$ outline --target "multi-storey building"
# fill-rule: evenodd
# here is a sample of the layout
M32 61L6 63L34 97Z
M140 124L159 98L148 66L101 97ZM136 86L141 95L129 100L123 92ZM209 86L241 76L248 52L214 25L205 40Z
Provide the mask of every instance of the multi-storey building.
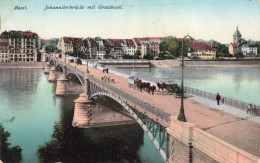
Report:
M8 62L9 60L9 49L8 44L9 46L8 36L8 32L4 31L6 32L3 32L0 36L0 62Z
M89 38L91 37L87 38L84 40L84 45L86 49L87 54L89 58L96 58L97 44L94 39L95 38Z
M103 44L103 40L99 37L96 37L95 39L95 43L97 44L95 44L97 47L96 55L97 59L104 59L104 55L106 55L106 52Z
M123 54L122 46L120 40L118 39L108 39L108 41L110 45L111 48L110 55L114 57L114 58L121 59Z
M39 42L39 38L37 34L33 32L29 31L24 32L20 31L12 31L6 32L6 31L1 34L0 49L0 55L1 57L0 61L5 62L37 62L39 48L40 46Z
M122 39L120 40L123 52L123 55L128 55L133 56L135 53L135 45L133 40L131 39Z
M216 50L212 48L209 44L202 42L193 42L193 43L189 45L189 47L191 51L191 57L195 56L200 58L203 59L212 59L216 58Z
M63 54L68 53L82 53L83 51L83 42L82 38L65 37L62 37L60 45L61 51Z
M252 44L246 44L242 45L241 49L242 53L245 57L256 57L258 55L257 52L257 46Z
M146 38L135 38L133 39L135 46L135 50L138 55L142 58L147 55L154 56L152 57L156 57L158 56L160 51L159 48L159 44L163 41L163 37L148 37Z

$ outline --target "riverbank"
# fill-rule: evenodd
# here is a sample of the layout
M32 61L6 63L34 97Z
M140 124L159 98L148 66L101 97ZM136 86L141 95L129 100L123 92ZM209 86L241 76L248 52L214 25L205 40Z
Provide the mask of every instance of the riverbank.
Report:
M260 60L246 61L236 61L232 60L224 61L218 61L200 60L195 60L197 61L191 60L185 60L184 64L186 68L187 67L226 67L260 67ZM181 63L181 60L150 60L151 66L152 67L159 67L172 68L176 68L180 67Z
M14 63L12 62L10 63L0 63L0 69L33 69L31 68L36 69L43 69L44 67L44 66L43 62L14 62Z

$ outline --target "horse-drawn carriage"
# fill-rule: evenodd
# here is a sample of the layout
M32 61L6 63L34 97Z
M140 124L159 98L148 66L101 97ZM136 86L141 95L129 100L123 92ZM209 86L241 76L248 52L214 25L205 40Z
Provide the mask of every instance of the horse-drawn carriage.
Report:
M173 94L175 98L180 97L181 95L181 91L180 87L176 84L169 84L161 83L163 84L157 83L157 87L159 88L158 91L161 90L162 90L163 93L169 94Z
M128 79L128 87L132 88L137 89L137 83L142 81L137 77L136 76L136 72L131 72L131 74L129 78Z
M137 83L141 82L141 79L137 78L139 77L135 78L134 76L130 76L128 79L128 87L131 88L137 89Z

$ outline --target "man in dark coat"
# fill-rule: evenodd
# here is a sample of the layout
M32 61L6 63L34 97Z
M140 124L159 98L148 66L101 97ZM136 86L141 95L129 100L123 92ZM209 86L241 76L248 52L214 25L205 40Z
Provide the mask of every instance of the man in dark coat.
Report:
M218 92L216 97L217 103L218 106L219 104L220 99L221 101L221 97Z

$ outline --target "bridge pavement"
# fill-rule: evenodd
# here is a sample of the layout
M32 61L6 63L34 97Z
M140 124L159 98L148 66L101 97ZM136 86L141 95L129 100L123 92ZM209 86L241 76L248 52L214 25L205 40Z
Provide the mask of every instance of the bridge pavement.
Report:
M246 151L259 157L260 157L260 127L259 123L253 122L249 120L245 119L239 117L214 108L209 106L204 105L188 99L184 99L184 105L185 113L187 121L194 124L199 128L225 141ZM178 116L180 107L180 99L172 96L157 92L153 95L149 94L146 92L140 92L128 87L127 79L110 73L102 73L100 69L95 69L89 66L90 74L99 79L104 76L109 76L114 79L115 79L115 83L111 85L126 92L131 95L138 98L143 101L148 103L153 106L174 116ZM85 71L87 65L77 65L74 63L70 63L70 65L75 66L80 70Z

